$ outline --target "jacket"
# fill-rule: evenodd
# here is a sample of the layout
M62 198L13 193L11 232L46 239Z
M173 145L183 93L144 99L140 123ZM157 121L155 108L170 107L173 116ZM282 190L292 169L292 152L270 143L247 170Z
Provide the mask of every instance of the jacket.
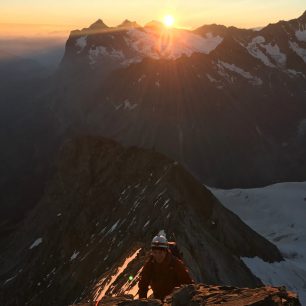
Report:
M188 271L183 262L174 256L169 252L165 259L162 263L157 263L152 257L146 262L140 275L139 286L139 298L147 298L147 295L149 284L153 290L154 298L162 300L173 291L174 288L183 284L189 284L193 283Z

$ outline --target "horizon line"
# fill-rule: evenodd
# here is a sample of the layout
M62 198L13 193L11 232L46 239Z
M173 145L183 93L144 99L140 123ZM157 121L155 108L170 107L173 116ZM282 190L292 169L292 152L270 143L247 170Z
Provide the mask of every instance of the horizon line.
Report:
M16 34L12 33L10 35L8 30L5 36L1 32L1 26L18 26L23 27L21 26L37 28L42 27L49 27L66 28L64 31L64 29L60 32L71 32L77 30L81 31L82 29L86 29L99 20L103 21L104 24L110 29L114 29L119 27L123 22L127 20L131 22L136 22L140 27L144 28L148 23L153 22L158 22L162 23L162 21L154 19L149 21L142 25L135 20L132 21L127 18L123 18L122 22L118 24L114 25L108 25L104 22L102 18L98 18L93 22L85 27L79 28L79 26L75 24L38 23L27 23L21 22L23 23L13 22L0 22L0 37L13 37L28 36L26 37L34 36L38 36L38 33L33 33L30 35L24 35L27 33L22 33ZM304 15L306 13L306 9L300 15L294 18L286 19L280 19L276 22L268 23L264 25L259 25L250 27L246 27L233 25L228 25L221 23L214 22L210 23L204 23L198 26L192 27L181 26L179 25L172 27L175 29L182 29L186 30L193 31L201 27L206 26L215 25L224 26L227 28L233 27L238 29L255 30L259 30L267 26L272 24L276 24L282 21L286 21L286 22L297 19ZM52 32L57 32L55 31L45 32L44 35L52 35Z

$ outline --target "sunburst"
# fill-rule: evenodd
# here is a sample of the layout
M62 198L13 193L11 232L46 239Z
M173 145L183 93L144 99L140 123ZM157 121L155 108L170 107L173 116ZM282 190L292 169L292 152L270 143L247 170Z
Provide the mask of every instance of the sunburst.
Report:
M163 22L165 26L171 28L169 27L173 27L175 20L173 16L171 15L168 15L164 16Z

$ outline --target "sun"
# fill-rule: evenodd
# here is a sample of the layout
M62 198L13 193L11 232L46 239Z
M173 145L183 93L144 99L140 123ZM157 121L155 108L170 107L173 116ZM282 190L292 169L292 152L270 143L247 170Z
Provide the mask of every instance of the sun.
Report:
M173 16L171 15L167 15L165 16L164 17L163 22L166 27L172 27L174 24L175 20Z

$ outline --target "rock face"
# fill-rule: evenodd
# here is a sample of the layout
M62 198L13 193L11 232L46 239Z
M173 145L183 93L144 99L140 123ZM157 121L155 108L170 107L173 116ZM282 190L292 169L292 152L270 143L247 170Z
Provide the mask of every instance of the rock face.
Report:
M222 206L212 194L177 163L156 152L132 148L125 148L111 141L90 137L82 137L67 143L60 152L55 174L48 184L43 197L35 208L12 234L0 240L0 305L64 305L90 297L101 298L105 294L133 293L136 288L139 272L145 260L152 237L161 229L165 229L167 233L174 235L194 279L205 283L253 287L261 285L261 281L254 276L240 259L241 256L250 257L256 256L270 262L283 260L277 248L245 225L238 217ZM128 281L129 274L134 276L133 281Z
M75 304L70 306L113 306L117 305L124 306L146 306L170 305L174 306L193 305L219 305L221 304L227 306L269 306L299 306L301 305L296 294L281 287L262 287L254 289L229 287L223 286L210 286L202 284L184 286L176 289L173 294L167 297L164 302L157 300L151 299L133 300L133 297L128 296L108 297L103 298L98 304L93 302Z

